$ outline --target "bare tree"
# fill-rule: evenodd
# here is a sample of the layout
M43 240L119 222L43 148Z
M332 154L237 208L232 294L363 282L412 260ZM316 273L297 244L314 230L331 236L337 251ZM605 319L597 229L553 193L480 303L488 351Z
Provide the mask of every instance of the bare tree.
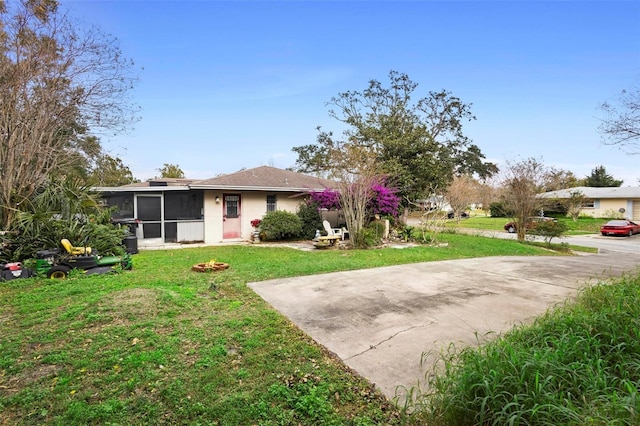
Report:
M571 217L574 222L577 221L584 203L587 199L585 195L579 190L575 190L570 192L570 197L565 200L565 205L567 209L567 214Z
M24 202L53 175L63 175L77 160L77 152L83 149L85 137L91 132L118 132L134 120L134 110L128 101L127 94L135 79L128 74L133 64L123 57L115 40L94 29L82 30L58 10L58 3L54 0L23 0L9 4L0 2L0 229L6 229L11 225L17 206Z
M606 102L602 103L600 107L606 115L599 126L599 130L603 135L603 142L608 145L616 146L630 154L640 154L640 85L637 85L630 90L623 90L620 95L617 101L617 106Z
M333 146L330 153L331 162L330 177L337 182L337 189L340 194L340 202L347 226L354 246L361 246L361 231L366 224L367 212L367 203L372 199L374 185L383 183L383 177L380 172L379 166L375 155L364 147L351 144L340 146Z
M529 158L516 163L508 162L503 170L504 177L503 182L503 186L504 192L503 196L505 208L513 212L514 220L516 223L518 241L524 241L526 236L526 225L528 217L537 214L543 207L543 199L537 196L542 191L546 172L545 166L540 162L533 158Z
M424 209L422 213L420 223L421 239L423 242L427 242L435 244L438 240L439 234L444 231L447 220L447 215L444 211L446 203L444 196L440 195L442 192L435 184L428 189L428 193L431 194L424 205Z
M468 206L478 199L478 192L477 183L472 177L465 175L460 176L455 176L450 184L445 191L445 197L450 206L457 221L459 222L463 212Z
M488 215L490 211L490 206L493 201L497 198L497 194L498 190L490 183L486 181L478 184L478 199L486 215Z

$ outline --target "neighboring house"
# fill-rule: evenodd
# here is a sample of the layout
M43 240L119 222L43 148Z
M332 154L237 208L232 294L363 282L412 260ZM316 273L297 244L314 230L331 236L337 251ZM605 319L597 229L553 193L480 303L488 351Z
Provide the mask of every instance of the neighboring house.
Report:
M94 189L102 194L107 205L116 207L113 219L137 218L140 222L136 232L139 247L162 246L168 243L186 243L199 242L207 244L229 241L250 239L253 229L250 222L254 219L261 219L268 211L285 210L295 213L310 191L320 191L335 186L328 180L267 166L263 166L203 180L175 179L161 179L115 187L98 187Z
M640 221L640 187L577 187L560 190L539 194L540 198L557 199L561 200L570 198L572 193L577 192L581 193L585 198L580 214L601 218L611 218L615 217L626 218L636 221Z
M417 200L416 203L421 209L426 210L435 210L448 211L452 209L450 205L444 196L440 195L441 196L433 196L433 195L428 198Z

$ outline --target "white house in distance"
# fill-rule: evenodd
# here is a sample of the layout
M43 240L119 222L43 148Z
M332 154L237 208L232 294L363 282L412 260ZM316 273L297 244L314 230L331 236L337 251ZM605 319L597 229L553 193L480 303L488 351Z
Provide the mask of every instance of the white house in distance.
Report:
M547 192L539 195L541 198L561 200L570 198L572 193L578 192L582 194L586 199L581 209L580 214L600 218L626 218L631 220L640 222L640 187L576 187L572 188Z
M299 173L266 166L262 166L203 180L177 179L161 179L115 187L98 187L93 189L101 193L107 205L117 208L112 218L119 220L138 219L139 223L136 232L139 247L161 247L169 243L200 243L211 244L228 241L249 240L253 231L251 220L262 218L269 211L283 210L295 213L309 192L321 191L335 186L331 181Z

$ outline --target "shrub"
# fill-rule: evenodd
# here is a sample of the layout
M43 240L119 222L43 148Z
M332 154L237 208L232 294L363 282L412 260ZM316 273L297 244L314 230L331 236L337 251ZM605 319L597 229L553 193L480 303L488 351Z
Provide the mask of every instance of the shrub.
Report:
M554 217L564 217L568 215L568 210L567 205L560 202L554 200L544 204L544 212L545 216Z
M322 230L323 228L322 218L318 209L318 205L310 199L308 202L301 204L296 215L300 218L302 227L300 237L306 239L313 239L315 236L316 230Z
M385 224L381 221L374 221L364 228L360 229L357 235L354 237L353 242L354 247L359 248L368 248L377 246L381 244L385 229Z
M341 209L340 200L340 193L335 190L328 188L324 190L319 192L310 192L310 202L311 202L321 208L329 210L334 209Z
M404 225L406 226L399 227L398 230L398 236L405 242L413 241L414 239L414 232L416 228L412 226Z
M286 211L279 211L268 212L263 218L261 224L261 236L264 236L264 240L287 240L299 238L302 232L302 220L296 214Z
M381 215L391 216L395 219L398 215L401 201L400 197L396 194L397 190L394 188L389 188L380 184L372 186L373 196L367 205L367 209L370 213L370 216Z
M35 256L37 251L46 249L61 248L61 239L67 238L76 246L82 246L84 241L101 255L119 255L124 253L123 241L127 228L110 223L112 209L101 208L91 191L73 181L63 181L61 182L51 182L42 188L23 206L23 210L17 212L9 233L0 238L0 261L22 261Z
M499 202L494 202L490 204L490 216L493 217L511 217L513 212L509 211L510 210L506 208L503 203Z
M563 221L543 221L538 223L530 232L531 234L540 236L544 237L545 242L550 246L553 238L561 237L568 230L566 223Z
M73 245L78 246L85 244L101 255L122 255L125 251L123 244L123 240L128 231L127 227L104 222L104 218L110 216L110 212L106 209L103 213L86 217L79 217L71 219L65 219L44 215L25 212L20 212L13 231L3 236L0 246L0 261L17 261L35 257L37 251L55 248L61 248L61 240L66 237Z

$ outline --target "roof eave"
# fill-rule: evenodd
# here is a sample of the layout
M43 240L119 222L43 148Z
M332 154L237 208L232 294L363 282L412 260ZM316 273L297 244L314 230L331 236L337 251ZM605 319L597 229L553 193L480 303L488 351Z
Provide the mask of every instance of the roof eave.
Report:
M257 186L249 186L227 185L200 185L196 184L189 187L192 189L217 190L240 191L250 191L273 192L299 192L322 191L327 188L292 187L279 187Z
M188 190L191 188L188 186L146 186L142 187L92 187L91 190L97 192L104 192L102 193L111 192L154 192L167 191Z

